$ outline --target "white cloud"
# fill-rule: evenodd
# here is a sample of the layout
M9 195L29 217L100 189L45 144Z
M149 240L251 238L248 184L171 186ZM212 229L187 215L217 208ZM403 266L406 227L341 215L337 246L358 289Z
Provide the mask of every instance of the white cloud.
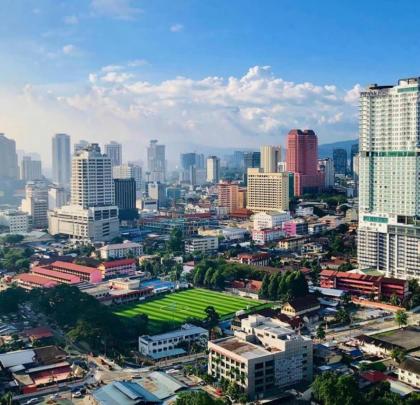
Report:
M345 97L344 96L345 101L351 104L357 104L359 99L360 92L362 91L362 87L360 84L356 84L351 90L347 91Z
M65 24L70 25L77 25L79 22L79 18L77 16L73 15L67 15L69 16L65 16L63 20Z
M77 49L75 45L71 44L67 44L62 47L62 50L63 54L67 55L71 55L76 53L77 51Z
M118 83L123 83L127 81L133 77L133 75L132 74L121 72L123 73L119 73L115 71L106 71L105 70L106 74L100 78L104 82L117 84Z
M175 33L183 31L184 27L182 24L176 23L178 24L175 24L171 25L170 30L170 31Z
M135 6L135 2L131 0L91 0L91 7L95 14L97 15L124 20L131 20L136 19L138 15L142 13L141 9Z
M141 75L129 70L129 63L114 70L109 66L91 73L83 85L75 89L73 85L61 91L47 87L27 86L24 93L12 96L0 94L0 122L5 123L1 130L17 137L18 147L42 153L50 159L49 154L44 146L54 132L69 132L74 140L85 138L98 142L104 142L114 138L117 133L120 141L127 145L125 151L127 160L143 158L145 147L150 139L156 138L168 145L168 153L174 155L191 147L197 149L205 146L238 148L255 147L264 143L284 143L285 136L291 128L313 128L318 135L321 143L357 137L357 107L353 104L357 86L348 91L332 85L323 86L308 82L297 83L285 80L275 75L269 66L255 66L239 77L232 76L227 78L212 76L196 80L185 77L179 77L155 83L142 80ZM32 145L27 145L34 137L39 140Z

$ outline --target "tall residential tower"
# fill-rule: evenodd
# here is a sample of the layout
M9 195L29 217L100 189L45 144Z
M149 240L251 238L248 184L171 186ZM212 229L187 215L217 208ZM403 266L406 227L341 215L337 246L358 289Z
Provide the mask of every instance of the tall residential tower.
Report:
M373 268L384 271L389 276L400 278L420 278L420 129L419 125L420 115L420 78L400 79L397 86L386 86L372 85L360 94L360 128L359 151L359 214L358 253L359 267L364 268Z
M119 235L118 208L115 204L115 196L111 160L108 156L101 153L100 147L96 144L92 144L80 150L73 156L72 165L71 204L51 211L49 215L49 231L52 235L61 234L69 235L72 239L96 241L108 241Z

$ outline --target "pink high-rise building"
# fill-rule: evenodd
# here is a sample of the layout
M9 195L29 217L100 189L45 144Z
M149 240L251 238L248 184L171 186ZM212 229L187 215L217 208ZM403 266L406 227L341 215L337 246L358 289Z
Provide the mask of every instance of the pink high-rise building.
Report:
M289 133L287 139L287 157L286 155L287 170L294 174L294 196L300 196L306 193L318 192L322 187L324 182L323 177L323 173L318 172L318 142L316 134L313 130L308 130L292 129Z

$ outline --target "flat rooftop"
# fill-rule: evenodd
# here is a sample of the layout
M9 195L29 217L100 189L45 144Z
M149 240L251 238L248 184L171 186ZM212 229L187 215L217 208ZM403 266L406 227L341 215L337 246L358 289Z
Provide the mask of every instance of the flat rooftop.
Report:
M411 351L420 348L420 328L416 327L409 327L405 328L382 333L370 336L372 337L391 344L400 346L401 347L408 351Z
M262 347L239 339L235 337L230 337L210 342L213 343L212 344L248 360L264 356L268 356L272 354L272 353Z

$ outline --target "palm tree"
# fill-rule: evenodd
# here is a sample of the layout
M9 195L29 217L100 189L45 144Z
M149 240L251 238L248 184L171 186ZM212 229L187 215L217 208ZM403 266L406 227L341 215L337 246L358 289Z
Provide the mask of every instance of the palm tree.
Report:
M394 319L397 324L400 329L402 326L406 326L408 322L408 316L405 310L401 309L395 313Z
M390 354L391 358L398 363L401 363L404 359L406 354L404 350L397 348L396 348L392 350Z
M13 396L11 392L10 391L6 393L0 398L0 405L12 405L13 403Z

